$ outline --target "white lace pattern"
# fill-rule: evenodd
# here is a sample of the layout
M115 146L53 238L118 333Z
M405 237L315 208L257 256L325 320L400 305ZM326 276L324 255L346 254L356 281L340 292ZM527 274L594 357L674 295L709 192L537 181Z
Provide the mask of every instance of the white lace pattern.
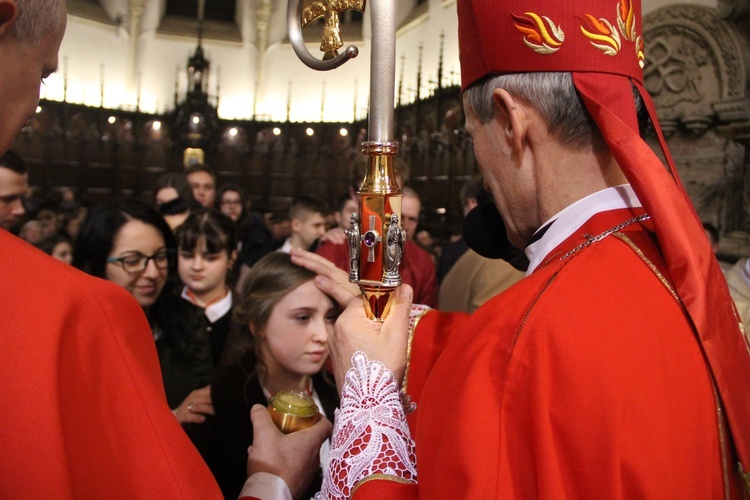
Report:
M352 367L347 372L342 391L341 407L336 412L328 467L324 473L322 489L315 499L349 499L354 487L363 478L376 474L386 474L412 482L417 480L415 445L410 435L396 381L392 373L379 361L369 361L364 353L358 352L352 356Z

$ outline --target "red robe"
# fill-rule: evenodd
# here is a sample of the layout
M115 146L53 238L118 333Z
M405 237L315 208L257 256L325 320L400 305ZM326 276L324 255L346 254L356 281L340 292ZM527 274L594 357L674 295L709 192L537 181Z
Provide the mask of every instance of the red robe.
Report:
M711 379L693 328L668 286L669 279L647 223L630 225L621 231L638 250L614 234L563 257L586 240L583 234L597 235L643 211L624 209L598 214L548 255L544 263L531 275L471 314L429 312L415 328L406 388L419 407L408 419L417 448L418 482L415 486L380 480L362 481L353 498L721 498L724 494L719 424ZM731 475L735 462L728 458Z
M221 494L211 474L167 406L152 334L140 307L126 291L116 285L89 276L46 255L0 229L0 315L2 326L0 341L3 410L0 414L0 483L4 498L221 498Z
M435 266L430 254L412 240L406 240L400 272L403 283L410 285L414 291L414 303L437 308L438 302L438 287ZM339 268L349 272L349 243L335 244L325 241L315 252L331 261Z

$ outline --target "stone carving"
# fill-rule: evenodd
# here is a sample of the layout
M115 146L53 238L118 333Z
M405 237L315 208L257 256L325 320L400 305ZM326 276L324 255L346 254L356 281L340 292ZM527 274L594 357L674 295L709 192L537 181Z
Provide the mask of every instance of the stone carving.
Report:
M748 38L733 25L719 17L717 10L695 5L672 5L652 12L644 18L644 30L646 61L644 72L645 85L654 100L661 124L681 178L701 218L718 226L722 234L750 228L750 183L744 180L747 163L744 145L736 141L738 134L731 133L735 124L747 123L747 116L742 111L747 100L750 53ZM652 137L649 142L656 151L661 152ZM724 5L736 3L732 0L722 0Z

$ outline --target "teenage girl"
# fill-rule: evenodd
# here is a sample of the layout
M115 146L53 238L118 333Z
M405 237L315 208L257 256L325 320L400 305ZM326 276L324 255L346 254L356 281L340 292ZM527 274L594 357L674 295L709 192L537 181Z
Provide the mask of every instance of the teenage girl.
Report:
M231 219L217 210L209 209L202 209L190 215L177 231L178 255L178 273L184 286L181 296L201 311L205 317L205 328L211 339L213 362L218 363L230 326L233 300L230 288L227 284L227 276L237 257L236 247L235 224Z
M338 397L335 385L323 368L329 353L327 340L339 311L331 298L321 292L314 283L315 273L291 263L290 255L279 252L273 252L260 260L252 269L239 303L235 310L238 338L232 350L232 361L217 373L211 387L214 406L217 437L215 442L219 450L213 450L213 457L221 456L225 463L217 464L206 458L226 498L237 498L246 478L247 447L252 443L253 430L249 416L250 408L255 404L267 405L269 398L282 389L297 389L311 395L322 412L332 421L334 409L338 406ZM320 489L320 474L303 497L309 498ZM323 447L321 464L327 460L327 442ZM199 445L199 450L207 456Z

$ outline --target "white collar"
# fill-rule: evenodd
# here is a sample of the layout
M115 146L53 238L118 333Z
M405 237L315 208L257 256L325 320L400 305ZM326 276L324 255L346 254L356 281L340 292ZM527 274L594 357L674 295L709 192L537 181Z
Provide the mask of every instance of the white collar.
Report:
M232 307L232 297L231 290L228 289L226 295L221 299L211 304L204 308L204 314L211 323L214 323L230 311ZM196 305L193 299L188 294L188 288L184 287L181 294L182 298Z
M525 252L530 263L526 275L530 275L544 260L548 254L564 241L591 218L598 213L624 208L634 208L642 206L631 186L627 183L623 185L607 188L581 199L559 212L542 225L541 229L550 224L549 228L541 238L528 246Z
M278 251L289 254L290 253L292 248L293 248L291 242L291 238L287 238L284 243L278 250Z

